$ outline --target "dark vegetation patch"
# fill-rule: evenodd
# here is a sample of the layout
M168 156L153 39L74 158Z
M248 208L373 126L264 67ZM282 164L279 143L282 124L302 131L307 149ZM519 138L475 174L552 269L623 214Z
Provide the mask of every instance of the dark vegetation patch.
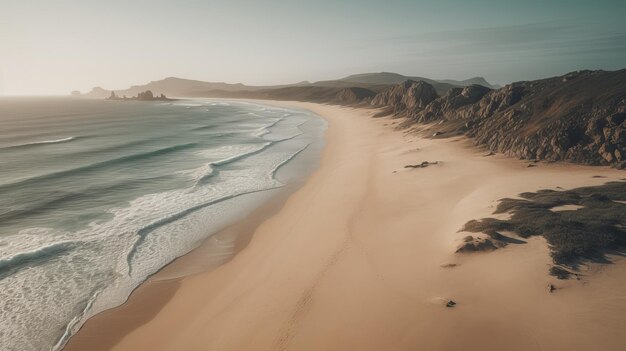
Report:
M528 192L520 194L521 199L501 199L494 214L511 213L510 219L503 220L492 218L468 221L462 230L470 232L482 232L490 236L491 240L500 240L498 236L500 231L511 231L524 238L540 235L544 237L550 246L552 259L555 264L549 273L561 279L567 279L571 273L562 267L573 269L582 261L609 263L606 257L607 252L626 246L626 205L616 201L626 201L626 182L610 182L604 185L585 187L562 191L546 189L535 192ZM578 205L583 207L577 210L552 212L551 208L564 205Z
M571 277L571 273L567 270L561 267L557 266L552 266L549 271L551 275L559 279L568 279Z
M471 236L468 236L464 238L463 242L460 247L455 251L458 253L466 253L477 252L492 251L497 249L496 245L489 239L479 238L475 238Z

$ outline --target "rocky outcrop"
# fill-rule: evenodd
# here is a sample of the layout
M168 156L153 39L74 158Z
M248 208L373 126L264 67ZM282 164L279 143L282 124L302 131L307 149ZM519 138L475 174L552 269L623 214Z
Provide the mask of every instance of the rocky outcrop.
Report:
M424 108L430 103L437 98L437 92L433 86L423 81L416 81L408 80L376 95L371 101L371 105L380 107L381 106L387 107L392 109L394 113L398 114L403 113L412 113Z
M485 145L493 151L520 158L556 161L567 161L595 165L612 165L622 168L626 167L626 70L612 72L602 71L576 71L563 76L534 81L517 82L495 90L477 85L452 89L441 97L433 98L427 83L408 81L375 96L370 103L376 106L384 106L394 114L410 117L403 125L407 127L415 123L438 122L438 128L461 132L474 139L477 144Z
M369 98L372 98L377 94L373 91L365 88L355 87L351 87L340 90L337 96L336 100L341 103L350 104L357 103Z
M481 100L491 89L478 85L472 85L464 88L454 88L450 90L442 97L433 101L420 111L416 111L412 117L412 122L427 122L435 120L448 120L456 118L464 118L469 117L473 113L471 108L465 108Z
M576 188L565 190L544 189L533 192L526 192L519 194L514 198L500 199L493 214L500 216L468 221L463 227L462 231L486 234L496 247L505 244L521 244L526 241L510 236L501 235L502 232L513 233L520 238L529 238L533 236L542 236L548 243L554 266L549 270L552 275L566 278L580 266L589 261L597 263L610 261L610 254L626 246L626 181L613 181L601 185ZM467 236L462 247L466 250L473 250L474 236ZM565 206L570 206L570 210L556 210Z
M463 243L457 248L456 253L468 253L477 252L492 251L497 249L496 245L489 239L483 238L476 238L472 236L467 236L463 241Z
M147 91L138 93L137 96L132 97L128 98L125 95L121 97L111 90L110 96L105 99L107 100L118 100L127 101L131 100L150 101L174 101L168 98L163 94L158 95L160 96L155 96L152 91L148 90Z

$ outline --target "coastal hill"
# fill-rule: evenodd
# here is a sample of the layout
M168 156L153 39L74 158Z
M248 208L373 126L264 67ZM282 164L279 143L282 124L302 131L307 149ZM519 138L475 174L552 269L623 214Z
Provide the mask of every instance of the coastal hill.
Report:
M491 89L478 85L451 89L445 94L436 96L434 87L425 81L407 81L377 95L368 102L373 106L380 107L392 114L409 118L401 125L407 129L417 124L436 123L429 131L435 137L464 134L474 139L477 144L485 145L493 152L500 152L509 156L532 160L565 161L594 165L610 165L626 169L626 69L617 71L577 71L562 76L533 81L516 82L499 89Z
M171 77L141 85L136 85L126 89L119 89L115 90L118 95L134 96L141 92L149 90L157 94L163 94L176 97L206 97L279 98L313 101L320 95L340 94L343 88L361 88L370 90L374 92L379 92L405 80L423 80L434 86L441 95L452 88L465 86L478 83L490 87L494 87L482 78L474 78L462 81L448 80L434 80L425 78L404 76L396 73L380 72L354 75L335 80L312 82L301 82L294 84L271 86L250 86L239 83L233 84L218 82L209 82ZM94 98L104 98L110 96L111 91L100 87L96 87L83 96ZM286 88L294 89L292 92Z
M388 84L398 84L408 80L419 81L424 81L435 87L439 91L446 91L454 87L461 87L476 84L491 88L499 88L500 86L491 84L482 77L476 77L460 81L454 80L435 80L422 77L416 77L404 76L396 73L386 72L381 72L379 73L370 73L351 75L341 79L338 81L354 83L377 84L381 85Z
M143 92L139 92L136 96L128 97L126 95L120 96L113 91L110 94L105 100L113 100L130 101L134 100L145 101L174 101L174 99L169 99L163 94L156 96L149 90Z
M218 90L219 91L243 91L253 89L242 84L214 83L195 80L184 79L173 77L169 77L164 79L150 82L148 84L132 86L127 89L116 89L115 92L119 95L135 96L144 91L151 91L158 95L161 94L173 96L200 97L210 91ZM83 96L94 98L102 98L110 96L112 90L104 89L100 87L95 87L88 93Z
M437 122L428 131L438 137L443 137L463 134L474 139L476 143L488 147L491 152L498 152L514 157L532 160L564 161L594 165L611 165L621 168L626 168L626 70L614 71L577 71L562 76L532 81L517 82L501 87L490 84L480 77L460 81L444 80L440 81L418 77L409 77L389 72L358 74L335 80L314 82L302 82L291 85L266 87L237 84L203 82L172 77L123 90L115 91L119 95L133 96L147 90L171 96L288 100L367 106L382 108L382 113L408 117L401 127L410 128L417 124ZM85 96L101 98L110 95L111 91L95 88Z

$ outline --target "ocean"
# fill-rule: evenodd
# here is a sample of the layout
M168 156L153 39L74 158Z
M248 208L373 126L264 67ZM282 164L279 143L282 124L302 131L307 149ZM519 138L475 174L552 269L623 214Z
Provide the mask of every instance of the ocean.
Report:
M195 248L206 238L249 213L287 185L298 183L316 167L323 142L325 121L311 112L238 101L200 99L165 102L111 101L46 97L34 98L0 98L0 344L3 350L59 350L87 318L103 310L123 303L134 288L169 262Z

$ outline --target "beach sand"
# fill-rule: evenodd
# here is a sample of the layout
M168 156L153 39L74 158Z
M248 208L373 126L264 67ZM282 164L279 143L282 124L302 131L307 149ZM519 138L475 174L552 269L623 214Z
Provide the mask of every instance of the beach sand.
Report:
M71 340L65 350L299 350L623 350L626 340L623 328L626 324L626 266L618 257L613 265L583 265L581 280L559 281L547 274L551 261L545 240L535 237L490 253L454 254L466 233L458 231L469 220L491 216L499 199L527 191L597 185L624 178L624 172L606 168L541 163L528 169L528 163L498 155L485 157L486 152L462 137L432 140L394 130L396 119L370 117L376 111L307 103L272 102L312 110L330 122L320 166L302 187L268 213L257 213L216 237L242 243L239 252L224 265L206 265L190 274L178 274L213 255L212 242L173 263L135 291L126 304L93 317ZM426 168L404 169L404 165L440 161ZM458 303L453 309L444 306L448 298ZM547 292L550 282L558 288L554 293Z

